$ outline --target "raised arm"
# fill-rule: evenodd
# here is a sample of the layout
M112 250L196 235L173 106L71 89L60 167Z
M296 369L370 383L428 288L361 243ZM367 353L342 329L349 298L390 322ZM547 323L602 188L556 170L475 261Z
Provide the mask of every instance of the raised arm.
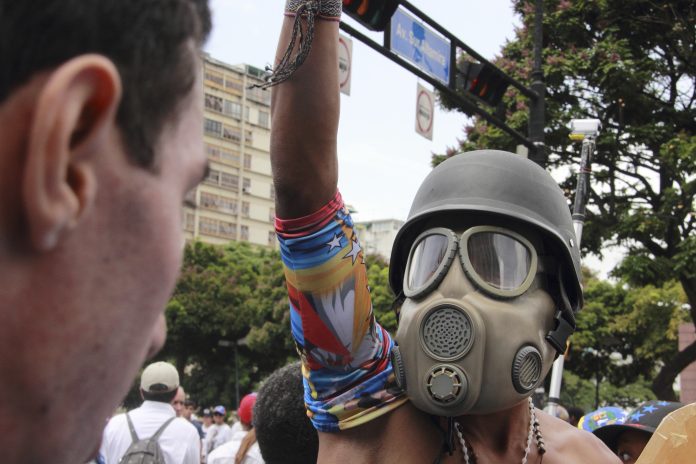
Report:
M336 142L339 108L338 61L337 57L338 25L337 20L318 19L315 23L309 53L308 48L312 20L306 21L303 38L299 46L292 39L296 17L287 17L284 23L278 50L278 62L269 82L274 85L271 155L276 191L277 214L276 225L289 296L292 333L302 359L305 384L305 402L314 425L320 432L333 432L361 425L391 411L406 401L405 394L396 387L389 356L393 343L389 334L375 322L363 253L350 216L337 189ZM322 7L336 8L340 17L341 0L288 0L289 4L304 8L321 3ZM285 54L290 42L296 46L293 55Z
M335 195L337 186L337 134L340 104L337 61L338 31L338 19L319 19L315 21L310 53L289 79L273 87L272 106L271 157L276 195L276 210L279 217L299 217L312 213L324 205ZM288 48L296 17L286 15L281 32L276 61L277 65ZM291 1L289 6L300 2Z

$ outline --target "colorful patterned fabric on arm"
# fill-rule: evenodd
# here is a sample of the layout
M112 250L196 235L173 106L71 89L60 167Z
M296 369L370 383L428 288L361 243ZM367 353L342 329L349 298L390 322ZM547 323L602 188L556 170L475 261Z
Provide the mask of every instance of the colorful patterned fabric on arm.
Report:
M405 393L396 386L389 355L393 342L388 332L376 322L373 314L364 256L353 227L352 220L338 191L334 198L320 210L308 216L296 219L275 219L289 295L292 333L302 358L305 387L305 402L315 428L323 432L332 432L362 424L391 411L406 401Z

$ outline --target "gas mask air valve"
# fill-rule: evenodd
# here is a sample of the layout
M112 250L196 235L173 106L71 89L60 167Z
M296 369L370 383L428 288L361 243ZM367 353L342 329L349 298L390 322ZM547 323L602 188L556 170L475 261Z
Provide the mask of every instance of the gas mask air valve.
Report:
M439 365L432 368L427 377L426 384L427 390L430 396L434 401L443 405L451 405L457 403L464 398L468 389L468 383L465 376L461 370L454 366L448 365Z
M515 389L520 393L526 393L532 390L536 385L540 377L542 369L542 360L541 355L537 349L532 346L525 346L517 352L514 359L512 369L512 379Z

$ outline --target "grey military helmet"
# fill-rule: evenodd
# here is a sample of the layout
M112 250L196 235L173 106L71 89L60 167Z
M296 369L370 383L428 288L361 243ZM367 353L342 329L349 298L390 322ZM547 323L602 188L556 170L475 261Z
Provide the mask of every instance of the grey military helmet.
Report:
M553 247L561 266L562 277L561 286L570 306L569 317L582 306L580 255L573 227L568 203L557 183L546 171L534 163L520 156L508 152L495 150L479 150L453 156L439 165L426 177L415 196L407 221L397 234L392 250L389 273L390 286L396 295L401 293L407 257L414 240L422 230L424 222L441 214L455 212L493 215L503 219L510 218L530 225L540 230Z

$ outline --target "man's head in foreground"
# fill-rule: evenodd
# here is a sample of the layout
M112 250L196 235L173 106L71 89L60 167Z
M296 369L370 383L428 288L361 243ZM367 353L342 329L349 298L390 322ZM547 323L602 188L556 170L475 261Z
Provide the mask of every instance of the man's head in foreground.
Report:
M166 335L163 308L173 288L181 259L180 206L184 195L204 176L200 48L211 26L206 0L39 0L31 2L0 0L0 261L4 270L0 275L0 394L6 399L0 409L1 446L5 462L85 462L97 447L104 420L123 398L144 359L161 348Z

